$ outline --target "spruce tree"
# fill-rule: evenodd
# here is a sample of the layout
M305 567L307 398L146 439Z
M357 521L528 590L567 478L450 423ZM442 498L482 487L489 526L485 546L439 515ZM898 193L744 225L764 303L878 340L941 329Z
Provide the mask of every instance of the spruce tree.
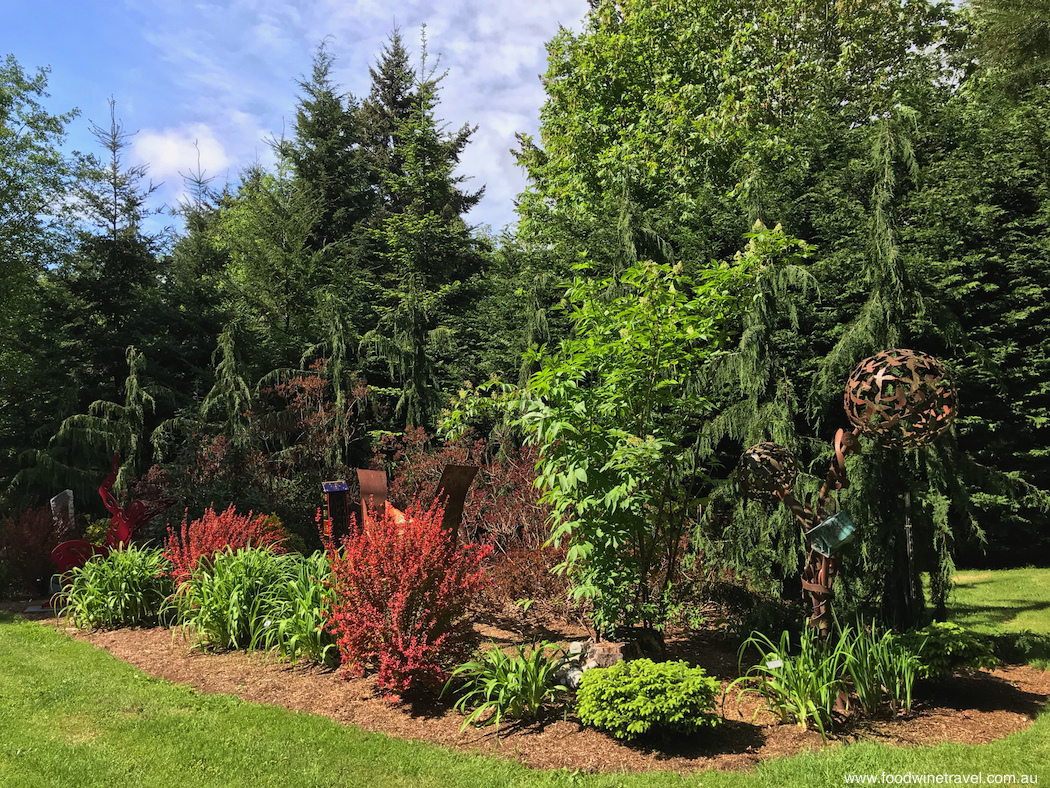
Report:
M435 117L441 77L428 68L425 36L420 57L420 71L408 82L405 72L407 57L396 29L377 70L373 70L374 88L362 111L378 118L372 128L381 144L373 152L376 163L382 163L380 192L385 202L375 220L374 238L384 292L378 306L380 318L377 327L364 336L362 343L375 357L384 359L400 391L395 413L407 424L432 428L443 385L440 354L445 347L452 352L451 335L440 319L463 290L464 282L479 269L480 257L462 215L481 198L481 191L468 195L458 188L465 178L453 174L460 155L474 129L466 125L455 135L445 134ZM379 98L390 103L380 112Z

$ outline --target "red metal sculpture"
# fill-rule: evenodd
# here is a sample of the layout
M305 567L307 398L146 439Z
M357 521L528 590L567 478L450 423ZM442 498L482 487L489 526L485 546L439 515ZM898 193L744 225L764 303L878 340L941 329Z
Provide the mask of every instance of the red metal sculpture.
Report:
M104 545L96 545L83 540L72 540L59 544L52 552L52 557L62 575L74 567L82 566L95 555L106 555L113 550L118 550L128 543L135 532L151 519L174 504L176 500L169 498L162 498L149 504L137 499L131 501L126 508L121 508L112 493L113 486L116 480L119 466L119 452L113 455L111 473L103 481L99 488L99 493L107 509L111 514L111 526Z

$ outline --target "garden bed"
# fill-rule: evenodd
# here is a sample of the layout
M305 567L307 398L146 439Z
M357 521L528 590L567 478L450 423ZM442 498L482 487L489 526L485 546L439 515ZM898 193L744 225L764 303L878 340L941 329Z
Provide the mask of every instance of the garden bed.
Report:
M451 710L451 700L422 699L392 706L375 691L374 676L346 681L335 672L307 664L291 667L255 653L202 653L170 630L160 628L105 631L72 631L53 618L43 621L138 667L149 675L194 686L204 693L230 693L248 701L274 704L397 737L435 743L453 749L512 759L536 768L563 768L597 771L671 770L685 773L709 769L746 770L761 761L822 747L819 733L777 723L767 712L761 711L758 697L746 695L738 713L735 690L726 698L724 724L691 737L644 740L628 745L580 724L571 711L559 711L531 725L502 724L498 739L493 728L460 730L463 718ZM913 712L905 718L860 719L855 715L841 724L827 746L862 740L909 746L953 742L972 744L988 742L1028 727L1050 699L1050 673L1026 666L1008 666L917 686ZM669 656L702 666L725 684L737 676L736 653L716 632L702 631L686 637L672 635L668 640ZM523 642L519 633L479 622L475 627L482 639L503 646ZM550 622L537 634L564 643L587 636L581 628Z

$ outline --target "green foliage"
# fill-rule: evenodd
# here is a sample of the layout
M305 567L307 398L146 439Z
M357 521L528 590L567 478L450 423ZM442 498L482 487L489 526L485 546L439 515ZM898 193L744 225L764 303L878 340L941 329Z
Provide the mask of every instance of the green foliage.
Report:
M719 683L715 677L707 676L702 668L691 667L683 661L655 663L648 659L626 660L607 668L594 668L583 673L577 695L577 713L583 723L611 733L616 738L629 740L646 733L693 733L718 724L719 718L711 713Z
M576 278L565 293L575 332L554 351L533 354L543 367L531 378L520 422L540 447L539 480L555 516L552 542L569 541L566 567L574 574L577 598L594 598L595 625L604 630L621 625L662 623L680 554L687 510L695 505L699 487L706 479L705 469L696 465L689 440L710 407L699 380L707 363L724 341L727 325L739 307L754 260L744 256L730 264L714 265L695 278L682 275L681 266L644 262L626 269L620 277L607 279Z
M1050 666L1050 635L1024 630L1025 631L1004 633L988 636L992 646L993 652L997 659L1004 663L1033 664L1038 666L1045 670Z
M900 644L892 632L885 629L880 636L874 624L867 628L861 620L855 630L848 626L841 631L839 636L847 655L846 670L851 680L853 690L862 708L866 713L871 714L882 704L885 697L894 711L910 711L912 687L920 669L920 663L914 655Z
M467 717L461 729L471 726L495 725L498 730L501 719L536 719L545 703L568 689L563 685L554 683L555 674L572 660L563 651L552 655L548 653L554 645L545 641L532 644L531 648L518 644L515 656L509 656L493 644L480 660L464 663L454 670L442 691L442 696L457 677L462 677L465 682L454 708L464 714L467 708L473 709Z
M738 683L750 683L738 695L738 702L745 693L756 692L762 696L769 710L783 722L794 720L799 727L805 729L811 720L825 740L833 711L840 692L845 688L844 674L849 658L848 641L840 639L833 644L822 642L814 629L807 627L800 635L798 654L792 657L791 636L785 630L777 644L765 635L756 633L741 645L738 661L742 669L744 653L748 647L755 647L762 656L761 660L727 687L726 693Z
M422 41L419 72L409 81L408 61L396 33L383 65L390 72L373 73L376 88L381 88L383 80L394 78L393 95L383 96L383 102L399 102L398 113L381 120L393 148L381 151L379 173L386 208L373 234L382 262L382 298L377 301L378 324L362 338L361 347L388 364L391 377L401 386L394 411L406 426L431 427L437 414L441 388L442 351L453 351L453 336L441 318L462 288L462 281L480 268L477 248L462 217L482 194L465 194L457 188L463 177L452 174L473 131L468 125L453 135L445 134L436 119L440 77L427 70L426 39Z
M958 669L993 668L999 661L987 639L951 622L934 622L923 628L907 632L900 636L900 644L919 659L919 675L923 678L940 678Z
M162 610L175 588L170 575L170 567L161 550L130 544L103 557L96 556L80 567L70 570L67 587L62 593L65 619L75 627L109 629L132 626L157 625Z
M288 570L275 587L271 588L272 596L266 614L262 636L251 647L275 651L281 659L294 665L301 657L332 668L339 663L339 656L334 635L326 629L325 624L331 609L331 570L324 552L317 551L308 557L293 553L281 559L289 565Z
M228 549L215 555L213 560L198 562L189 579L180 586L174 598L173 606L184 631L191 631L200 645L221 649L253 649L265 644L278 645L273 638L268 638L268 630L275 625L274 613L287 611L287 605L282 605L281 592L287 590L289 579L298 579L295 554L278 555L267 549L241 548L235 552ZM297 656L298 648L292 647L289 652Z

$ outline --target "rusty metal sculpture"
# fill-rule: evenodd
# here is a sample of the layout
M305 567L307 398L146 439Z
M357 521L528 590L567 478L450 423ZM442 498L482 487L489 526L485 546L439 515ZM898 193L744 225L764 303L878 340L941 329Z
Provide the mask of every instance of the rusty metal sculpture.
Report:
M83 540L72 540L59 544L52 552L52 558L58 567L59 573L64 574L73 568L82 566L95 555L105 556L113 550L118 550L128 543L135 532L151 519L174 504L176 499L162 498L148 504L140 500L133 500L125 507L120 507L112 492L117 477L119 464L119 452L112 457L111 473L105 478L99 488L99 493L107 509L111 514L111 525L104 545L96 545Z
M747 449L742 456L737 471L737 484L742 493L751 499L770 501L779 499L783 491L790 490L794 483L797 473L796 461L792 452L784 446L770 442L761 442Z
M479 469L475 466L466 466L450 464L445 466L432 498L443 507L442 527L450 532L453 548L458 542L458 533L466 497L473 480ZM386 511L396 522L404 522L405 514L387 502L387 480L385 471L357 469L360 494L360 501L356 509L356 523L365 523L374 512ZM323 482L326 499L326 516L336 527L339 523L333 512L349 511L345 498L348 489L345 481ZM343 533L349 532L349 517Z
M939 362L925 353L905 349L888 350L859 362L848 379L843 402L853 431L838 430L833 441L834 455L814 508L808 495L804 505L795 498L792 489L795 473L794 457L788 448L770 443L759 443L745 451L738 466L738 485L743 493L754 500L781 500L794 514L803 527L809 553L802 574L802 587L812 600L813 610L808 624L826 632L830 624L832 585L837 573L835 552L852 539L856 528L845 512L838 512L832 492L849 487L844 457L860 451L859 435L865 435L887 449L906 450L928 445L949 428L957 412L957 392Z
M844 399L844 406L849 420L861 433L887 448L905 450L927 446L949 428L958 409L957 393L940 363L926 353L905 349L885 351L860 362L848 379Z

